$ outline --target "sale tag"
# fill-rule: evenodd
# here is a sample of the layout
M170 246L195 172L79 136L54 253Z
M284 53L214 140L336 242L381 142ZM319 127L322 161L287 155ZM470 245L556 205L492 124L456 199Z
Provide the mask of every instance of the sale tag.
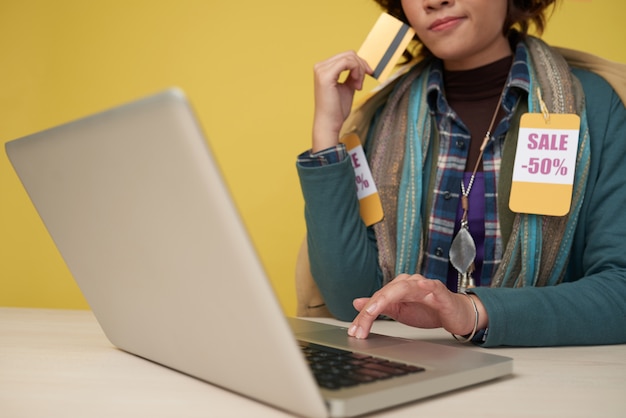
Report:
M355 174L355 184L360 206L360 214L363 221L368 227L382 220L383 216L383 212L381 200L375 184L360 140L357 134L352 133L343 137L342 141L346 146Z
M514 165L509 207L513 212L557 216L563 216L569 213L571 203L578 145L580 122L579 116L574 114L556 114L528 113L523 115L521 119Z

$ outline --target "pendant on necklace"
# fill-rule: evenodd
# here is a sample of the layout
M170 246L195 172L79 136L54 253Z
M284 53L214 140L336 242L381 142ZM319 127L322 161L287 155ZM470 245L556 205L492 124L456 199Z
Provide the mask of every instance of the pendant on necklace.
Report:
M472 276L474 269L474 262L476 255L476 250L475 243L469 231L466 206L467 208L467 196L462 196L464 210L464 214L462 219L460 228L453 241L450 248L449 255L451 263L458 272L458 292L463 293L468 289L475 287L474 280Z
M463 212L459 230L452 242L449 253L450 262L458 272L458 282L457 291L464 294L468 289L476 287L472 275L474 271L474 263L476 255L476 248L475 243L469 231L468 221L469 201L469 195L473 186L474 181L486 147L491 139L491 135L501 104L503 95L501 92L488 129L484 136L483 141L480 147L480 152L474 166L467 188L466 188L462 179L461 184L461 201Z

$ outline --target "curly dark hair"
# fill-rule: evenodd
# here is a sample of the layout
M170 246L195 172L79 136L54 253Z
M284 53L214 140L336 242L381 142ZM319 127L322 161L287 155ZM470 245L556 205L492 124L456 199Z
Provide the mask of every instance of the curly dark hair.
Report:
M545 28L547 18L546 15L548 8L555 6L558 0L507 0L507 15L503 27L503 33L506 37L513 31L517 32L519 36L523 38L527 35L532 24L540 35ZM373 0L378 4L388 13L408 24L410 24L402 8L401 0ZM414 54L409 53L410 57Z

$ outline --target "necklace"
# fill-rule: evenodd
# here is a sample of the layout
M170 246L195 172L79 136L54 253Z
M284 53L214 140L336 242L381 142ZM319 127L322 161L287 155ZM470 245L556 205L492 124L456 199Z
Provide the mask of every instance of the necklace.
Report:
M483 157L484 151L491 137L491 133L502 101L503 91L500 96L493 115L488 129L481 144L480 151L469 181L467 187L461 179L461 203L463 211L462 217L460 223L460 228L454 239L450 248L449 257L452 264L458 272L458 282L457 291L461 293L465 293L467 289L475 287L474 280L472 276L474 269L474 262L476 255L476 249L474 240L469 231L468 215L469 207L469 195L473 186L477 171Z

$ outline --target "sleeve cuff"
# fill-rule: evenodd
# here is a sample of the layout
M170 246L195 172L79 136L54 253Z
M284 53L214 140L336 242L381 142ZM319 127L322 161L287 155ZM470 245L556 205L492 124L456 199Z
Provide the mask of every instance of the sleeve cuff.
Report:
M319 167L337 163L346 159L348 154L344 144L342 142L336 146L325 149L314 153L309 150L302 153L298 156L297 161L298 164L303 167Z

